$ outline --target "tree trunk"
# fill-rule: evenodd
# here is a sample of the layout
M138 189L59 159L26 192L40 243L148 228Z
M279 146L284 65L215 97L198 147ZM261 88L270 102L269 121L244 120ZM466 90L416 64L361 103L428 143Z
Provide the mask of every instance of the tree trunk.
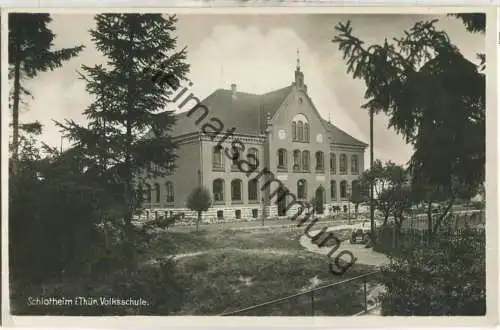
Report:
M125 219L125 229L127 241L126 244L126 255L132 263L135 257L134 254L134 240L131 221L132 219L134 207L133 202L133 178L131 149L133 141L132 130L132 113L134 110L133 93L135 93L132 81L133 77L132 78L133 69L132 71L133 62L132 60L134 55L132 49L132 40L133 42L132 30L129 25L129 50L128 61L127 94L127 109L126 132L125 161L125 198L127 205L127 213Z
M14 174L17 173L18 166L19 138L19 108L21 88L20 81L20 74L21 60L19 52L19 44L17 44L16 49L14 69L14 80L13 103L12 107L13 111L13 123L12 121L13 129L13 135L12 148L13 152L12 157L12 171Z
M196 232L198 232L199 228L199 224L201 221L201 211L198 211L198 215L196 225Z
M388 221L389 215L389 213L388 213L384 215L384 218L383 225L386 226Z

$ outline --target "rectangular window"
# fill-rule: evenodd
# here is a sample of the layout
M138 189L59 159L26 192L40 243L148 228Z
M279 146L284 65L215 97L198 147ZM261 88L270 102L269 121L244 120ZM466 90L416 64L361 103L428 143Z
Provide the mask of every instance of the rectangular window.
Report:
M252 209L252 214L253 218L257 218L258 216L258 209Z

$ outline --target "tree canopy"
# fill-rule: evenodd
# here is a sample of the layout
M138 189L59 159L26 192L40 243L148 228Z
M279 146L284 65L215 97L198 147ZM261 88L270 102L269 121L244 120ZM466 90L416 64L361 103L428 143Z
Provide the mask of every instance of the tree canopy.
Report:
M415 150L409 162L409 168L414 183L425 184L431 191L429 199L434 198L433 194L447 192L451 204L464 189L476 191L484 181L485 165L485 76L479 63L475 64L465 58L451 41L446 33L436 28L436 20L418 22L404 33L403 37L386 40L382 43L367 46L365 42L355 36L350 22L340 23L335 27L336 31L333 41L342 53L347 65L347 72L365 82L366 87L364 108L373 113L383 113L389 118L389 127L394 128ZM474 29L480 28L477 17L461 16Z

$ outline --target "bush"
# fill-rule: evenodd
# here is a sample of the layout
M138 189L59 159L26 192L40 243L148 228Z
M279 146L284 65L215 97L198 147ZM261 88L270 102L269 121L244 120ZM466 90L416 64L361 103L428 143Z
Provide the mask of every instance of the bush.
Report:
M437 238L427 246L421 245L402 249L390 265L382 267L382 282L388 289L382 298L382 314L393 316L473 316L485 315L486 310L485 269L485 233L471 230L464 230L459 235L447 237L443 235Z

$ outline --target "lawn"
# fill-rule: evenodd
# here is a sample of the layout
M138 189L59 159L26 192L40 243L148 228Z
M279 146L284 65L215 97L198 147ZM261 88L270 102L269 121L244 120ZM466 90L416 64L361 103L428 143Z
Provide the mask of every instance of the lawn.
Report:
M172 232L153 243L150 257L157 257L168 254L177 254L203 252L202 254L179 258L178 265L181 272L190 276L190 285L186 292L185 303L178 315L210 315L224 313L300 292L311 288L311 280L324 285L372 271L372 267L355 265L342 277L332 275L329 271L327 258L304 250L299 243L299 237L304 234L301 228L263 228L248 230L243 229L235 230L187 232ZM363 301L361 283L354 283L332 288L316 294L315 304L316 314L335 315L351 315L361 310ZM243 315L311 315L310 294L278 305L264 307ZM339 239L348 239L347 231L340 231Z

